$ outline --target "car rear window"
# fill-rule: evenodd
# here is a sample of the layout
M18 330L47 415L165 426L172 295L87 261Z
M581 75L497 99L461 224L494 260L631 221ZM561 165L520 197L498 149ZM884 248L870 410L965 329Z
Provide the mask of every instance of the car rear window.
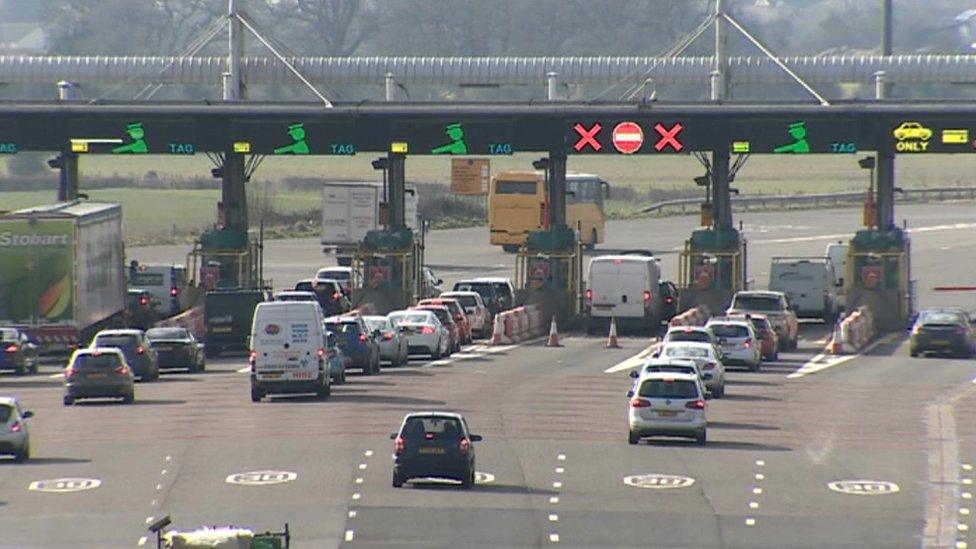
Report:
M100 336L96 338L96 346L101 347L124 347L138 345L138 338L133 335L120 335L118 336Z
M14 410L13 407L5 404L1 404L0 407L0 424L4 424L8 422L12 415Z
M675 346L677 347L666 347L664 352L665 356L672 357L708 358L709 354L707 350L703 348L697 347Z
M390 321L386 318L371 319L367 318L366 322L368 326L371 330L377 330L386 331L391 329Z
M402 436L406 438L426 438L428 434L433 435L433 438L459 438L463 433L460 423L456 418L448 417L436 417L413 417L408 419L404 425L402 432Z
M759 311L767 311L778 312L780 309L780 301L778 297L755 296L737 296L734 301L733 309L737 309Z
M419 324L423 324L432 323L430 315L417 313L412 313L414 314L399 315L396 317L396 322L401 323Z
M326 278L336 280L345 281L350 279L350 272L343 270L335 270L326 269L320 270L317 274L317 278Z
M934 311L932 312L924 312L920 314L919 322L923 324L962 324L966 321L961 314L949 311Z
M72 365L73 369L81 370L114 369L120 365L120 360L117 354L111 353L106 353L97 355L91 354L85 354L77 355Z
M717 338L744 338L749 336L749 331L747 327L741 325L729 324L714 324L708 327Z
M711 342L711 336L705 332L697 331L675 331L668 334L667 339L671 341L707 342Z
M361 330L359 324L356 322L345 322L333 323L326 323L327 330L334 333L353 334L359 334Z
M688 380L645 380L641 385L638 396L652 398L689 399L695 399L699 398L698 388L695 382Z
M688 366L660 365L652 365L650 366L646 366L644 370L646 372L670 372L697 375L695 368Z
M451 316L447 310L440 309L430 311L444 324L452 324L453 322Z
M5 330L0 330L0 341L16 341L18 338L18 334L15 330L7 329Z
M156 339L187 339L188 337L186 330L179 328L160 328L156 329L151 329L146 332L146 337L151 340Z
M467 307L477 307L477 299L473 296L459 296L455 295L450 298L457 300L462 306Z

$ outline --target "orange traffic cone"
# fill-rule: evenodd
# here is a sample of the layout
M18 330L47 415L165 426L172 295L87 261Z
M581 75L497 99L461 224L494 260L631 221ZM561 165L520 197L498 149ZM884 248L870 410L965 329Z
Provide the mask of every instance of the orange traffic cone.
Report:
M492 345L502 345L502 336L504 329L504 324L500 314L496 314L494 318L492 336L491 340L489 344Z
M547 341L545 347L561 347L563 346L559 343L557 329L557 324L555 316L553 316L551 322L550 329Z
M840 321L836 321L835 324L831 339L827 349L828 353L835 355L843 354L843 339L841 331Z
M608 339L605 348L621 348L618 342L617 329L615 319L615 317L611 317L610 330Z

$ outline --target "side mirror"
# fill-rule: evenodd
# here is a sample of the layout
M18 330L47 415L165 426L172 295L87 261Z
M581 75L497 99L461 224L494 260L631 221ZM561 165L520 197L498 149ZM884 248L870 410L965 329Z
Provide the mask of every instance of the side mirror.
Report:
M471 442L479 442L483 440L483 437L480 435L478 435L473 434L469 436Z
M22 415L23 418L25 419L33 417L34 415L32 411L24 411Z
M635 394L633 390L629 390L626 395L627 395L628 398L632 398L634 395Z
M436 282L436 285L440 285L443 284L443 279L438 278Z
M398 434L399 433L391 433L390 438L391 440L395 440L397 438Z
M705 400L711 400L713 397L712 392L710 391L706 391L705 394Z
M639 373L637 370L633 370L629 373L629 377L636 379L639 377Z

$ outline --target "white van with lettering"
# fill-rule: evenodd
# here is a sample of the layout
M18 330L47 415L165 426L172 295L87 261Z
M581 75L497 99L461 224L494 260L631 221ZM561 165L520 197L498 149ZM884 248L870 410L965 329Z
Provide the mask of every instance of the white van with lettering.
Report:
M660 324L662 317L662 299L660 295L660 267L656 259L651 256L634 254L635 255L607 255L592 258L589 265L585 297L588 333L594 332L598 324L606 326L613 317L619 322L632 322L639 327L653 330Z
M259 402L267 394L315 393L320 399L330 396L331 388L326 356L327 338L321 306L316 302L261 302L255 309L249 341L250 352L249 361L251 372L251 402Z

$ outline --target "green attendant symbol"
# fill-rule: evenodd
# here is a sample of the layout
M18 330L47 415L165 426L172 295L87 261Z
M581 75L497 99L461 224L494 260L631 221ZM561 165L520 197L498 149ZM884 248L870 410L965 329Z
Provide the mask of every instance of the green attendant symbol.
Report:
M306 134L303 123L297 123L289 126L288 131L288 135L292 138L293 143L289 145L274 149L274 154L279 155L289 154L298 155L305 155L309 154L309 148L306 141Z
M126 125L126 131L128 135L134 142L116 147L112 151L113 154L148 154L148 147L145 141L145 132L141 121Z
M464 132L460 123L455 123L445 126L445 133L450 140L451 138L451 143L446 144L431 150L431 154L457 154L462 155L467 154L468 150L464 138Z
M807 140L807 130L804 122L795 122L789 126L788 131L790 135L795 141L791 143L783 145L774 149L774 153L790 153L799 154L810 153L810 146Z

